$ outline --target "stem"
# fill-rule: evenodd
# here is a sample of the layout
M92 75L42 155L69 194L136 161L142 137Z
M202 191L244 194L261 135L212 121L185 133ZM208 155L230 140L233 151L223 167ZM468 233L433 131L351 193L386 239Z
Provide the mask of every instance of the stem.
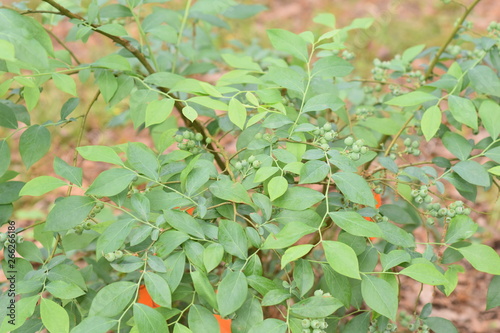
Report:
M182 40L183 34L187 20L192 1L193 0L188 0L184 11L184 15L181 24L178 37L175 48L175 52L171 73L175 73L177 65L179 49L180 44Z
M75 62L79 65L81 64L81 63L74 53L69 48L61 39L50 30L49 29L45 29L48 34L50 35L69 53L71 58L73 58Z
M475 0L465 11L460 18L452 32L444 44L443 44L434 57L425 74L425 80L430 79L433 75L433 70L446 48L452 41L459 30L462 24L470 13L474 8L481 0Z
M384 156L388 156L392 148L397 140L403 132L414 117L415 113L412 113L412 114L403 125L398 132L393 138L393 139L389 145L384 153Z

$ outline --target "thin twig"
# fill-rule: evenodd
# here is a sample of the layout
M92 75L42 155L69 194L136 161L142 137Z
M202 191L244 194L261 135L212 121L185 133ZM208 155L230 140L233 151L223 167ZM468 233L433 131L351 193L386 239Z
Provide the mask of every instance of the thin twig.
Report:
M61 39L50 30L49 29L45 29L49 35L50 35L66 50L78 65L82 64L81 63L74 53L69 48Z

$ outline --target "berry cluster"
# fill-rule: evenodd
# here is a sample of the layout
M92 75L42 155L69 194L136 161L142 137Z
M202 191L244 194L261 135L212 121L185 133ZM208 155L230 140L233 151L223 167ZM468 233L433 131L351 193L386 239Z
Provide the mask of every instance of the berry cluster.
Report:
M307 318L302 320L301 325L302 323L302 333L327 333L324 331L328 326L328 325L325 320L325 318ZM332 295L329 293L324 293L320 288L319 290L315 290L314 295L315 296L325 296L327 297Z
M355 54L349 51L345 50L342 53L342 58L344 58L346 60L351 60L355 58Z
M398 327L396 324L390 323L387 324L384 330L380 331L377 328L377 322L373 321L370 324L368 333L389 333L396 332L398 328Z
M490 23L487 29L488 33L489 33L497 37L500 37L500 23L494 21Z
M334 129L333 131L333 127L331 123L325 123L322 127L318 127L312 131L312 134L316 136L316 140L320 145L321 149L325 150L326 151L330 149L330 147L328 143L333 141L338 135L338 134Z
M415 156L419 156L421 153L420 149L419 151L419 146L420 146L419 142L415 140L413 142L410 138L406 138L404 141L404 144L406 148L404 152L408 154L411 154Z
M464 207L464 203L461 201L457 201L451 204L447 207L443 207L436 203L428 207L429 209L428 213L433 217L444 218L446 222L448 222L457 215L469 215L471 212L470 208ZM434 222L433 220L431 221L432 218L427 218L427 223L431 226Z
M368 147L364 146L364 141L360 139L361 140L354 141L354 139L350 136L344 139L344 143L347 147L344 153L348 156L351 160L356 161L360 159L360 157L368 152Z
M3 243L5 248L6 247L12 243L8 240L9 236L5 233L1 233L0 231L0 243ZM24 242L24 238L22 235L16 234L15 238L15 242L18 244L20 244Z
M373 115L374 113L374 109L366 106L360 106L356 108L356 114L357 118L362 120ZM370 90L373 91L373 89L374 88L368 87L372 89Z
M112 262L123 257L124 254L123 251L119 250L115 250L117 251L106 253L104 256L104 257L108 262Z
M178 148L181 150L185 150L190 152L193 154L197 154L202 152L201 142L203 141L203 135L200 133L194 133L190 131L184 131L183 133L175 136L175 141L178 142ZM204 141L208 144L211 143L211 139L208 138Z
M86 220L80 224L75 226L73 229L74 230L76 234L80 235L82 234L84 230L90 230L93 224L95 224L90 220L92 219L99 213L100 213L104 206L103 202L98 202L93 209L89 214Z
M239 171L244 169L248 170L250 168L258 169L261 165L261 161L257 160L255 156L251 155L251 156L246 159L247 160L244 159L235 163L234 168Z
M424 333L430 333L430 329L427 325L422 322L420 318L416 320L414 320L413 316L410 315L404 312L400 312L400 322L402 326L407 327L409 331L413 332Z

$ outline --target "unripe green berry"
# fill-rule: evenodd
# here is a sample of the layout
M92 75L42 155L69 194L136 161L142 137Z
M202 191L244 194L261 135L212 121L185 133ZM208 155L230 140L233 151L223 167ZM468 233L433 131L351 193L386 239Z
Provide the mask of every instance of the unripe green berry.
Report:
M420 196L424 197L428 194L428 190L426 189L420 189L419 194Z
M412 198L413 197L417 197L419 195L419 191L417 190L412 190L411 193Z
M434 219L430 217L428 218L427 218L426 222L427 224L432 226L433 224L434 226Z
M464 209L463 207L457 207L455 210L456 214L460 214L459 215L463 213Z
M326 329L328 326L328 324L324 321L322 322L321 323L320 328L322 329Z
M18 234L17 236L16 234L16 243L19 244L23 243L24 242L24 238L23 236Z
M93 225L93 223L89 221L86 221L83 226L84 229L86 230L90 230Z
M414 149L413 151L413 155L415 156L419 156L421 153L422 152L418 149Z
M437 211L437 209L438 211L441 207L439 203L435 203L434 205L433 203L433 209Z
M314 296L321 296L325 293L320 289L314 291Z
M111 253L106 253L104 256L107 261L110 262L114 261L116 258L115 254L110 252Z
M438 216L438 212L435 210L431 210L429 213L431 216L436 217Z
M93 218L97 215L93 212L89 214L90 218Z
M420 196L415 197L415 202L419 204L421 204L423 202L423 198L419 195Z
M190 139L191 135L192 134L188 131L184 131L182 135L185 139Z
M318 135L320 134L320 131L318 127L317 129L315 129L312 131L313 135L317 136Z
M321 128L320 130L319 128L319 135L324 135L325 134L325 130Z
M424 202L427 203L431 203L433 199L430 195L428 195L424 197Z
M235 169L237 170L241 170L243 168L242 163L238 161L238 162L235 163Z
M330 146L326 143L322 143L320 147L325 151L326 151L330 149Z
M411 146L411 140L410 138L406 138L404 141L404 145L407 147Z
M311 323L312 322L308 319L303 319L301 322L302 327L305 328L309 328Z
M397 157L395 153L392 153L388 156L392 159L395 160Z
M333 139L333 134L330 132L325 133L325 137L324 135L325 140L330 141L334 140Z
M212 141L212 139L208 137L205 139L206 144L210 144Z
M323 129L326 131L330 131L332 129L332 125L330 123L326 123L323 125Z
M344 139L344 143L346 146L350 146L354 143L354 139L352 137L348 137Z
M195 136L195 140L198 141L202 141L203 139L203 135L200 133L196 133Z
M83 230L83 226L81 225L76 225L74 228L75 232L82 232Z
M445 208L440 208L438 212L439 217L440 216L443 216L447 214L447 209Z
M311 328L315 329L319 329L321 324L319 320L315 319L311 321Z
M350 157L353 161L356 161L360 159L360 154L358 153L352 153L351 152Z
M186 150L187 149L187 145L184 143L179 143L178 146L178 148L182 150Z
M7 240L7 234L5 233L0 233L0 242L3 243Z
M381 187L376 187L374 190L375 193L378 194L382 193L382 191L383 191Z
M318 141L322 144L327 144L327 140L324 138L322 138Z
M465 215L469 215L471 212L470 208L466 208L463 210L463 214Z
M118 250L114 252L114 254L117 260L118 259L119 259L123 257L123 251L119 250Z
M255 156L251 155L252 156L248 157L247 161L249 162L247 163L252 163L256 160Z
M457 214L456 213L454 209L449 209L447 212L447 216L449 217L453 217Z
M263 139L267 141L270 141L271 139L271 135L267 133L266 132L263 136Z
M180 143L182 142L184 138L183 135L176 135L175 137L175 141L179 143Z
M352 149L353 152L358 153L360 152L360 148L357 144L353 144Z
M104 207L104 203L100 202L99 201L96 205L96 208L98 208L102 209Z
M260 168L261 164L262 163L258 160L255 160L252 164L253 168L257 169Z
M256 139L262 139L262 133L256 133L254 137ZM208 137L207 140L209 139Z
M322 333L324 332L320 329L318 328L316 329L315 329L311 332L314 333Z
M194 140L189 140L187 143L187 147L189 148L193 148L196 144Z
M355 144L360 147L364 145L364 141L360 139L356 141Z
M418 141L413 141L411 144L412 147L414 148L418 148L420 144L419 143Z
M368 152L368 147L364 146L363 145L360 149L360 153L364 155L365 154Z
M302 333L311 333L311 330L308 328L303 328L302 331Z

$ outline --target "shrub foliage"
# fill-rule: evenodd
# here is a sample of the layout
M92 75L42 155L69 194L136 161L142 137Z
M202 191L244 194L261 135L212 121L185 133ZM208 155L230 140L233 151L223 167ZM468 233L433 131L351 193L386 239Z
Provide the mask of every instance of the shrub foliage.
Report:
M10 222L16 200L25 196L41 196L60 187L68 188L66 196L57 199L45 219L15 230L6 241L3 272L11 270L8 253L15 243L18 256L15 260L17 304L15 325L4 310L10 301L6 292L0 298L2 313L1 332L114 332L220 332L221 318L231 319L232 332L392 332L401 324L426 332L458 332L449 320L432 316L429 303L409 318L400 313L398 295L402 275L450 296L464 270L463 257L477 270L500 276L500 256L474 236L478 228L472 208L478 192L497 186L500 173L500 54L499 23L492 23L484 37L470 34L466 17L479 1L475 1L457 22L449 39L440 47L413 46L389 61L374 60L373 76L361 80L350 61L354 55L345 48L354 30L371 28L372 19L356 19L348 26L338 27L332 14L317 15L315 32L297 34L277 28L266 31L273 49L234 42L231 48L220 48L217 41L219 30L229 28L229 21L248 18L263 10L263 6L239 4L234 1L186 0L184 10L174 10L168 1L137 0L91 1L83 7L78 2L45 0L35 8L24 8L21 2L0 9L0 97L0 124L7 133L0 142L0 217L3 224ZM29 177L29 168L49 152L64 126L81 127L82 134L97 99L103 99L108 110L127 105L111 122L114 127L131 122L136 130L150 133L151 147L139 142L87 146L81 134L76 143L75 160L66 161L56 156L53 162L54 176ZM114 49L91 63L82 63L65 43L70 40L83 49L91 38L112 40ZM32 123L30 115L43 113L38 100L53 89L66 99L53 101L52 107L60 109L60 116L39 124ZM79 163L82 159L106 163L107 168L87 185ZM494 278L489 289L487 309L499 306L500 279ZM25 168L20 175L10 168L12 147L18 147ZM68 26L72 26L64 40L56 36L51 27ZM155 308L138 300L144 284ZM95 93L84 106L78 96L81 88ZM220 73L215 83L204 82L199 75ZM25 231L34 231L35 242L22 241ZM433 146L445 150L420 154ZM226 143L232 137L235 148Z

